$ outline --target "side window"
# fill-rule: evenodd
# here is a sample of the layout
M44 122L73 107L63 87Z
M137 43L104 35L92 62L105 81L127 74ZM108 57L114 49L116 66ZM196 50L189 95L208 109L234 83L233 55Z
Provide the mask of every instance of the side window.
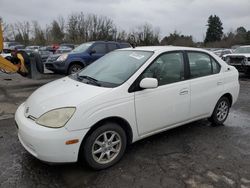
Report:
M219 64L212 58L211 58L213 70L213 74L216 74L220 72L220 68L221 68Z
M97 54L101 53L102 54L106 53L106 44L97 44L91 49L94 50L95 50Z
M211 75L213 72L211 60L209 55L203 53L195 52L188 52L189 63L190 65L190 70L191 78L195 78L204 76Z
M108 44L108 52L115 50L118 48L116 44Z
M184 80L184 65L183 54L180 52L176 52L172 53L169 53L163 54L156 59L146 70L143 74L143 78L156 78L158 81L159 86L176 82L183 80Z

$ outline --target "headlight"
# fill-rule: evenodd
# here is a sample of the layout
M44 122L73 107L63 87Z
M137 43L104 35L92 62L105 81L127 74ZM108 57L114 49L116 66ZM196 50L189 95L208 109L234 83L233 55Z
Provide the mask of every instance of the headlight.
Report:
M246 65L250 65L250 58L245 57L245 63Z
M65 125L70 119L73 115L76 109L77 108L71 107L64 107L66 108L61 108L52 110L45 113L39 117L36 121L36 123L41 125L44 126L54 128L59 128L65 126Z
M69 54L63 54L60 56L59 57L57 60L58 61L65 61L67 59L68 55Z

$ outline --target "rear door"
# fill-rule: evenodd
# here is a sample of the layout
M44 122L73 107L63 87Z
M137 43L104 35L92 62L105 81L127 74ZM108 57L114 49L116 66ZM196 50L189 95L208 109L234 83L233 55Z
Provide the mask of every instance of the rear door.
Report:
M203 52L192 51L188 51L186 55L189 63L190 69L190 82L191 100L190 117L191 119L208 116L213 110L219 98L222 96L224 88L223 78L223 74L219 73L220 71L220 66L218 62L214 58L208 54Z

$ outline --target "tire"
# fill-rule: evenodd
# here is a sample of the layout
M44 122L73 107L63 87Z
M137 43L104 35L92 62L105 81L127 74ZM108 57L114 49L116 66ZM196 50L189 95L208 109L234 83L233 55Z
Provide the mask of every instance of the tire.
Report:
M88 166L96 170L101 170L109 167L113 165L119 161L122 157L125 151L127 143L127 139L126 134L122 127L121 128L118 124L109 122L110 123L106 123L92 132L86 139L86 140L82 145L80 151L80 159L84 159ZM106 140L105 138L105 133L107 138Z
M69 69L68 70L68 75L73 74L84 68L84 66L79 64L73 63L75 64L70 65Z
M220 98L215 107L212 115L209 119L209 120L212 124L212 126L218 126L223 125L223 124L227 118L229 113L230 107L231 106L230 103L229 99L227 97L224 97Z

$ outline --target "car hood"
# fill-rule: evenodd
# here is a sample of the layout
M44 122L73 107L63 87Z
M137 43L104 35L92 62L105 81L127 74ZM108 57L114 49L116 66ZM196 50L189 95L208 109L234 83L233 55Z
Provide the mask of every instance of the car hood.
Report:
M240 57L238 56L246 57L250 57L250 53L234 53L232 54L227 54L222 56L225 57Z
M61 79L57 80L45 85L38 89L26 100L25 105L26 112L25 116L28 117L29 115L38 118L43 114L53 109L65 107L76 107L82 103L86 102L91 99L109 91L112 88L106 88L90 85L80 82L74 80L68 77L66 77Z

